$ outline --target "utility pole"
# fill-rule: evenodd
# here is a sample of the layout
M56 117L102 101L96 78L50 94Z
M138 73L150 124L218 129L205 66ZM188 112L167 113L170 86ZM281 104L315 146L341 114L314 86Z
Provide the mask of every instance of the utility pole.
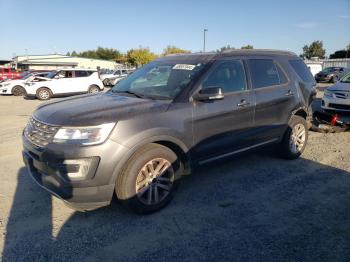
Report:
M206 49L206 33L208 30L209 29L204 29L203 33L204 32L203 50L204 53Z

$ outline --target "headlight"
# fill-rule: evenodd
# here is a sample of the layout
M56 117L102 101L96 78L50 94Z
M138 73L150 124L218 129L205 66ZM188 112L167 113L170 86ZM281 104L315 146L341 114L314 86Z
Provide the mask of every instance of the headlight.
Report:
M2 87L5 87L10 85L10 83L6 83L2 84Z
M333 92L330 91L326 89L324 92L324 96L329 97L333 97Z
M97 126L89 127L61 127L54 137L53 142L56 143L80 144L83 145L93 145L103 143L107 138L115 125L115 123L108 123Z

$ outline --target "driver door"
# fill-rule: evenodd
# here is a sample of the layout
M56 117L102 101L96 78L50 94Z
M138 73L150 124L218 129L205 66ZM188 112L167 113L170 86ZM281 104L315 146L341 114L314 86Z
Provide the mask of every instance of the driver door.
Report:
M249 132L253 126L254 106L255 102L252 92L248 87L244 64L242 60L234 59L226 59L218 62L208 73L200 85L199 90L213 86L222 88L224 95L224 99L205 102L193 101L193 117L194 155L201 164L225 156L233 154L249 146L250 142Z

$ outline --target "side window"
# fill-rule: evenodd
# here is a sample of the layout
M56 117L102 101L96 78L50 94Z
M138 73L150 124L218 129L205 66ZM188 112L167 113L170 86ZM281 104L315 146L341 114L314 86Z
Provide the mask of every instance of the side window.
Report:
M251 59L250 61L249 59L249 64L251 71L253 87L255 88L259 88L277 85L281 84L282 81L280 81L279 71L281 71L282 78L284 74L282 72L271 59ZM284 81L286 81L286 77L284 75Z
M75 71L75 77L87 77L88 75L89 74L85 71Z
M218 65L216 67L205 79L202 84L202 88L204 88L212 86L221 87L224 93L246 90L247 88L246 82L246 78L244 68L242 61L238 60L228 61L222 62Z
M71 71L66 71L65 77L68 78L73 78L73 72Z
M299 59L295 60L289 60L289 62L292 67L298 76L305 82L314 82L314 79L311 73L307 68L307 67L303 61Z

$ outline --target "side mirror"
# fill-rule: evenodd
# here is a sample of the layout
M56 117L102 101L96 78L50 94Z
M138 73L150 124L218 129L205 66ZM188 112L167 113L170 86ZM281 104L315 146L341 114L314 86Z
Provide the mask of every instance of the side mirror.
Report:
M221 88L219 87L209 87L201 89L198 93L196 93L193 97L194 99L200 101L207 101L218 100L222 100L224 97L224 95Z

